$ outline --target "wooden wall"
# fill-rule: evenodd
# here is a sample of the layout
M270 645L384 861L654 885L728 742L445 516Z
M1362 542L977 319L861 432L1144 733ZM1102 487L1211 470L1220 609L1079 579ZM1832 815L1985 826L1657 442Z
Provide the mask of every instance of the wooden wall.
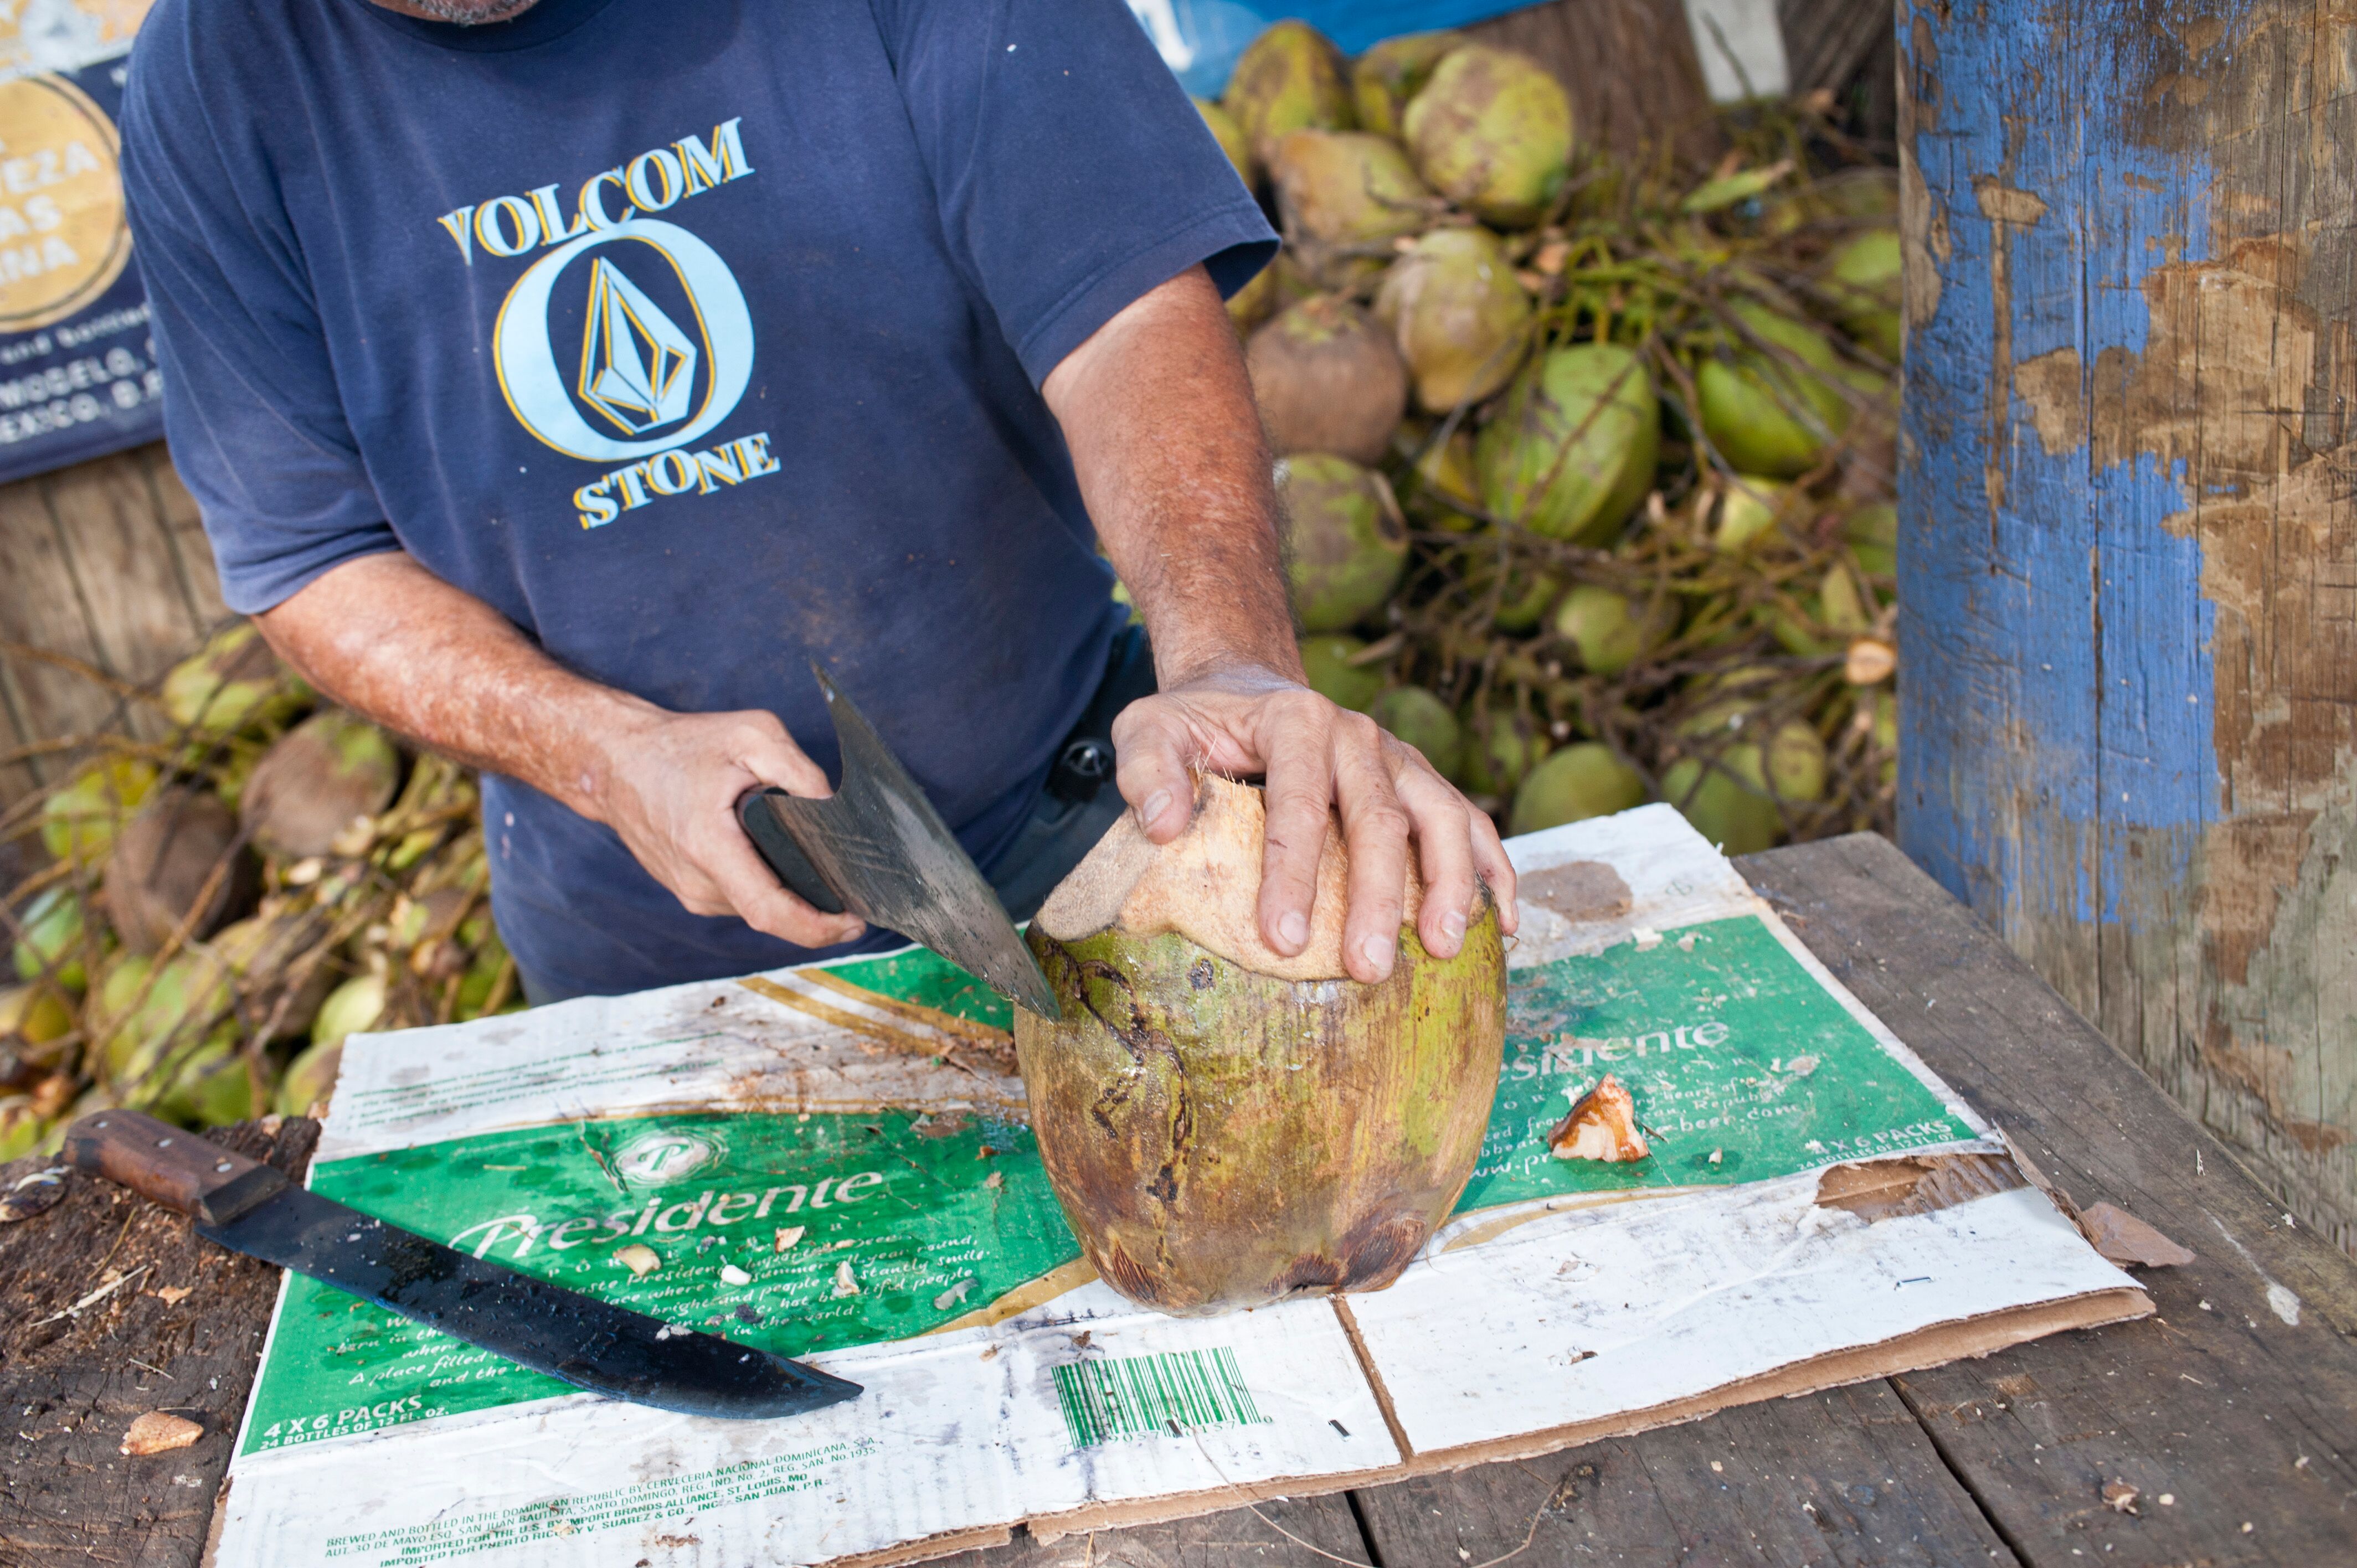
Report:
M2297 1215L2357 1250L2357 29L2319 0L2239 0L2232 5L2110 0L1976 8L1907 0L1902 10L1900 134L1908 340L1901 457L1901 846L1992 923L2120 1047L2246 1156Z
M118 721L118 697L102 683L23 653L25 646L77 660L116 680L136 683L153 680L227 615L196 507L158 443L0 488L0 643L19 645L0 650L0 809L60 772L60 758L39 749Z

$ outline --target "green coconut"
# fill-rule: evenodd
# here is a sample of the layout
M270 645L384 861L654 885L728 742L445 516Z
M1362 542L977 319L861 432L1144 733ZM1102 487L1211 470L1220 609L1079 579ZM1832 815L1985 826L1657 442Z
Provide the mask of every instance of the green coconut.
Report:
M1436 770L1445 777L1454 777L1460 764L1463 736L1456 715L1441 699L1423 687L1405 686L1386 691L1377 697L1366 711L1386 730L1421 753Z
M1518 636L1535 629L1543 621L1563 590L1560 579L1549 574L1529 570L1518 564L1510 567L1505 590L1493 618L1493 625L1501 631Z
M1726 553L1738 553L1775 534L1778 519L1792 495L1791 485L1756 475L1738 474L1717 502L1712 542L1716 549Z
M65 994L55 985L36 983L0 987L0 1041L21 1049L43 1047L69 1033L76 1026L72 1008Z
M1301 639L1299 648L1308 686L1340 706L1356 712L1365 712L1383 688L1384 677L1380 667L1357 665L1351 661L1369 646L1361 639L1340 634L1318 634Z
M1305 454L1279 460L1275 488L1287 531L1289 574L1302 626L1310 632L1341 631L1386 601L1405 570L1408 542L1405 522L1387 482L1376 472L1331 454Z
M214 636L199 653L171 669L159 691L163 706L175 723L191 729L200 737L221 735L252 725L281 722L296 712L307 698L307 689L286 672L251 622L241 622Z
M39 1145L49 1125L39 1114L31 1099L24 1095L0 1099L0 1165L32 1153Z
M145 955L127 953L108 972L93 1015L93 1027L102 1031L101 1049L106 1081L119 1088L154 1084L159 1072L193 1058L201 1043L225 1028L233 1041L236 1023L229 1017L233 997L226 967L202 952L182 952L157 970Z
M1286 134L1267 156L1288 248L1310 275L1329 287L1343 287L1380 271L1389 255L1389 242L1421 231L1439 206L1396 145L1382 137L1358 133L1301 130Z
M1694 372L1703 429L1718 453L1741 472L1791 479L1820 462L1830 443L1846 428L1851 406L1841 388L1843 365L1817 330L1749 300L1731 307L1753 336L1785 352L1777 356L1740 340L1701 360Z
M1192 101L1200 116L1246 187L1253 187L1256 182L1256 173L1250 141L1234 117L1217 102L1198 97Z
M239 816L256 846L265 854L287 861L329 854L334 840L358 817L374 817L391 805L399 779L400 757L391 739L378 727L340 709L326 707L277 740L254 769L242 794Z
M146 762L132 758L114 758L88 768L42 802L42 843L53 858L93 865L104 860L122 824L145 799L157 779L156 769Z
M310 1035L315 1045L340 1044L349 1035L369 1031L382 1019L387 1004L388 988L385 975L371 972L350 978L328 993L314 1018Z
M1643 365L1631 350L1615 345L1584 344L1549 353L1518 377L1501 409L1481 433L1476 448L1485 500L1491 512L1550 538L1594 543L1609 538L1642 499L1652 486L1659 442L1659 404Z
M1524 226L1541 217L1566 180L1574 144L1569 98L1555 78L1526 55L1482 45L1466 44L1443 57L1402 117L1403 136L1426 185L1488 221L1505 226Z
M1425 234L1386 274L1376 301L1376 316L1389 326L1413 377L1417 403L1436 414L1490 397L1511 381L1528 347L1533 306L1494 235L1479 228L1443 228Z
M1553 752L1532 769L1516 790L1511 817L1510 832L1521 834L1614 813L1642 804L1647 795L1643 779L1600 742L1581 742Z
M1818 594L1819 618L1829 629L1848 639L1871 629L1873 617L1850 569L1837 562L1825 571Z
M1880 228L1866 231L1845 242L1828 256L1821 287L1834 304L1836 318L1852 338L1895 363L1903 351L1900 299L1902 264L1900 235L1895 228Z
M86 987L88 976L84 961L85 928L83 906L80 897L70 887L56 886L40 893L19 917L24 931L11 956L18 978L30 981L47 977L50 982L77 995Z
M1205 778L1188 832L1158 847L1125 817L1046 902L1027 937L1062 1006L1059 1023L1018 1008L1014 1026L1029 1118L1052 1189L1098 1276L1125 1297L1163 1313L1197 1316L1302 1296L1383 1288L1419 1253L1468 1181L1486 1133L1502 1050L1505 971L1497 913L1484 899L1456 958L1433 958L1414 934L1420 891L1411 875L1394 972L1378 985L1351 980L1341 960L1348 863L1336 823L1322 852L1308 947L1288 959L1262 943L1255 917L1265 833L1259 790Z
M1220 103L1243 132L1256 156L1265 165L1277 141L1288 133L1303 128L1348 129L1354 124L1351 96L1344 58L1331 42L1304 21L1289 20L1275 23L1257 37L1238 59Z
M1615 675L1647 655L1675 633L1679 618L1676 603L1666 596L1632 596L1601 585L1582 583L1573 587L1555 612L1555 632L1575 644L1585 670L1599 675Z
M156 790L124 827L101 896L114 928L129 950L153 953L186 923L192 937L205 937L251 901L258 883L258 869L239 842L238 822L215 795L178 784Z
M1878 773L1878 781L1885 789L1895 785L1898 773L1898 750L1900 742L1899 710L1896 693L1885 686L1872 693L1871 740L1883 756Z
M281 1078L274 1098L274 1110L283 1116L307 1116L316 1107L323 1110L331 1100L339 1070L343 1044L339 1041L312 1046L296 1057Z
M145 1100L145 1109L162 1119L194 1128L226 1125L251 1119L267 1104L269 1098L238 1045L234 1024L223 1025L182 1058L167 1082L135 1098Z
M1844 521L1842 532L1860 567L1872 575L1888 577L1895 575L1899 522L1896 506L1886 502L1857 507Z
M1469 711L1461 719L1465 736L1459 781L1469 793L1503 800L1511 798L1531 768L1547 754L1550 743L1545 736L1512 709L1499 707L1480 714Z
M1411 420L1394 435L1394 451L1412 458L1413 486L1402 501L1422 523L1457 532L1470 532L1483 526L1478 518L1468 514L1481 509L1474 436L1469 429L1459 426L1443 442L1430 442L1431 426Z
M1781 834L1783 822L1778 801L1797 805L1822 800L1827 778L1827 757L1823 743L1810 725L1797 719L1785 722L1762 736L1757 716L1733 703L1708 709L1683 727L1691 736L1731 731L1742 737L1716 750L1714 767L1700 755L1678 759L1663 775L1663 794L1696 829L1731 854L1750 854L1771 846Z
M1291 306L1253 334L1246 350L1247 368L1272 451L1278 455L1330 452L1368 466L1382 460L1406 406L1408 372L1390 337L1353 304L1333 295L1317 295Z
M1351 83L1357 123L1362 130L1397 139L1401 135L1405 107L1420 92L1443 58L1465 43L1463 36L1449 30L1401 35L1372 45L1351 66Z

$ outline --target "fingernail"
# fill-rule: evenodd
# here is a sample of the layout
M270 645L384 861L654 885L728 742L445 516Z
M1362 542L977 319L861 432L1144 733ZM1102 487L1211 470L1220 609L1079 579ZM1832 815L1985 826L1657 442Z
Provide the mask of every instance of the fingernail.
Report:
M1297 949L1306 942L1308 927L1307 917L1297 910L1284 915L1279 921L1280 940L1289 948Z
M1452 911L1444 917L1442 924L1444 932L1452 940L1463 938L1468 929L1468 918L1463 911Z
M1394 944L1379 935L1371 935L1363 940L1361 945L1361 951L1367 961L1380 974L1387 974L1391 967Z
M1140 809L1141 824L1150 827L1162 814L1169 803L1171 796L1168 790L1160 790L1150 795Z

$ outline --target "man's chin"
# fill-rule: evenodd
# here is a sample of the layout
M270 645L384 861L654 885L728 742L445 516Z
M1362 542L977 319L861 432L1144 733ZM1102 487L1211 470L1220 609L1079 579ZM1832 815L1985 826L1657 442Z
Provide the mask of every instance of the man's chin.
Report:
M531 8L538 0L401 0L387 7L423 18L462 26L479 26L507 21Z

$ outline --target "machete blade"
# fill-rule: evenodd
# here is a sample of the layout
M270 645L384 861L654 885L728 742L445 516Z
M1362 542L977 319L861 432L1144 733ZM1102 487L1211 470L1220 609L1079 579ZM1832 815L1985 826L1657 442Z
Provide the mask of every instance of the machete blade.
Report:
M739 813L756 843L791 888L811 898L810 873L861 919L919 941L978 978L1009 1001L1049 1020L1061 1016L1055 994L996 895L922 791L853 703L813 661L838 738L843 766L835 794L823 799L798 798L772 789L747 797Z
M727 1419L778 1419L857 1397L861 1386L752 1348L680 1327L473 1257L291 1185L220 1223L199 1219L198 1233L225 1247L307 1275L423 1325L587 1391L663 1410Z

